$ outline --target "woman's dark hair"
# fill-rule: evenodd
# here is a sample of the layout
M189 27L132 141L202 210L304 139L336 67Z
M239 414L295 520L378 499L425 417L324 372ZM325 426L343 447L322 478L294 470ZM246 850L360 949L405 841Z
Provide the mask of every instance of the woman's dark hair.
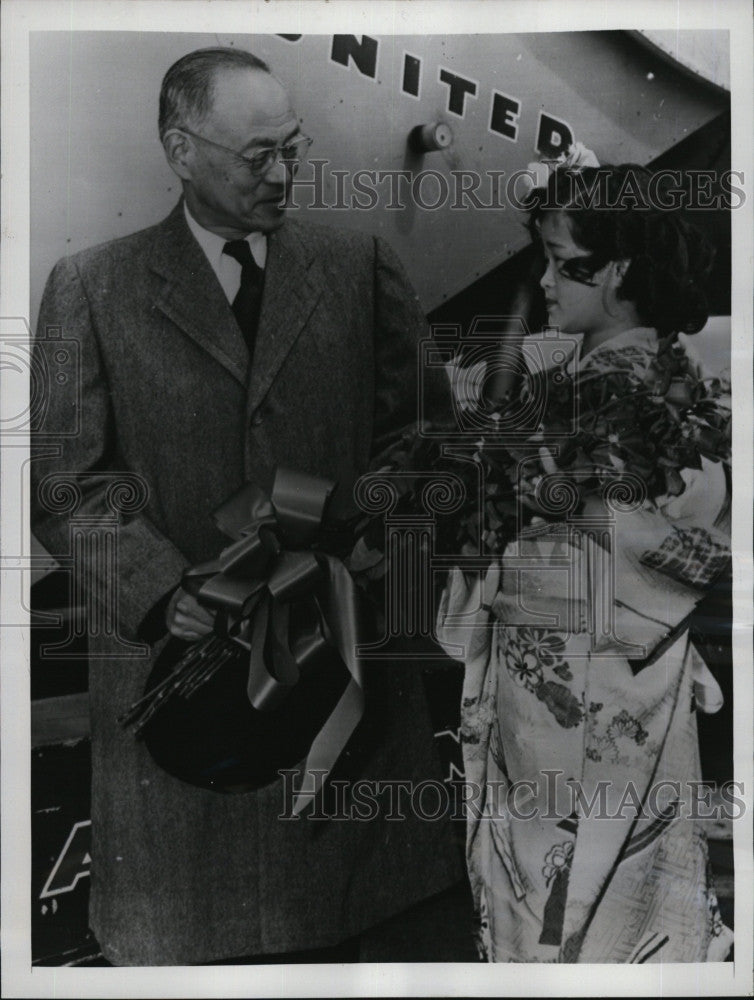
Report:
M708 309L704 286L714 258L714 251L699 231L685 219L671 192L661 184L663 178L634 163L574 170L555 169L547 186L533 189L524 205L529 213L528 227L534 241L539 242L539 224L546 213L562 212L569 221L572 237L590 256L564 263L560 269L571 279L588 283L599 270L612 260L630 260L617 295L634 303L642 323L657 329L660 336L698 332L708 320Z

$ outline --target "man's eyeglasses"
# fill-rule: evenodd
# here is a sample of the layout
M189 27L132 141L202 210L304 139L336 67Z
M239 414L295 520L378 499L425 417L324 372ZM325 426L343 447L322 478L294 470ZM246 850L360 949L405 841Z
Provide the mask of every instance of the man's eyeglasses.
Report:
M261 148L248 155L243 154L194 132L187 128L181 127L181 131L209 145L222 150L244 163L254 176L262 176L268 172L272 165L280 161L284 161L293 166L297 166L303 159L314 140L306 136L301 136L278 146Z

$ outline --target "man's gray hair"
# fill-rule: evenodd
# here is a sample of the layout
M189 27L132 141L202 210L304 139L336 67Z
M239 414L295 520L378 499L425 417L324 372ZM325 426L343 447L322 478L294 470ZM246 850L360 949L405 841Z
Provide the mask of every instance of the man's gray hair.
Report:
M162 83L159 102L159 134L161 140L170 128L199 125L211 109L214 95L214 83L217 72L224 69L254 69L269 73L269 66L262 60L247 51L226 47L200 49L188 54L173 64L167 72Z

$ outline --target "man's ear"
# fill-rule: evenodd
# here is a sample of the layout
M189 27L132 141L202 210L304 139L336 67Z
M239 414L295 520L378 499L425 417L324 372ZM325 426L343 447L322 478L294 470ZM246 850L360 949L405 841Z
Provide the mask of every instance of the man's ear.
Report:
M191 180L194 150L187 136L178 129L170 129L164 134L162 142L168 164L177 176L184 180Z

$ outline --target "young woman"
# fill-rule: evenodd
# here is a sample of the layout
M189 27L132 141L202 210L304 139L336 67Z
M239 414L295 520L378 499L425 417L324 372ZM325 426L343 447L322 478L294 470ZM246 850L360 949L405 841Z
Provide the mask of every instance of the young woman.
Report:
M700 801L696 706L719 707L719 689L689 641L684 622L703 592L698 588L709 553L726 551L727 488L723 463L703 458L692 468L646 467L644 478L626 474L619 450L635 429L627 425L614 439L616 490L589 496L556 528L546 523L517 537L484 578L470 584L460 571L453 571L441 604L439 632L449 652L463 646L466 669L461 723L467 781L478 791L468 807L467 860L480 923L480 950L488 961L561 962L683 962L725 959L732 936L722 923L708 875L707 848L700 818L710 812ZM550 321L574 345L568 367L581 394L580 428L591 426L611 407L611 377L629 369L643 377L678 335L698 331L708 319L701 284L711 259L700 237L675 213L652 205L650 173L627 165L579 171L555 169L546 187L534 189L529 201L531 233L543 250L545 268L541 279ZM557 451L547 446L546 435L539 456L540 478L557 469ZM642 460L653 453L652 430L642 429ZM578 469L583 479L592 474L596 452Z

